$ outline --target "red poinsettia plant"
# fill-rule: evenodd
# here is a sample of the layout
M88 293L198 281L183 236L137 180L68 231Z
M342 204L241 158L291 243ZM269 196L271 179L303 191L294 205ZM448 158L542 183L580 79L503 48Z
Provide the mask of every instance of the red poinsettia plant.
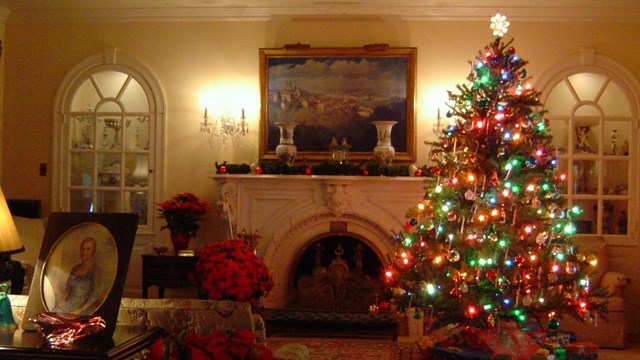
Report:
M193 279L199 289L207 295L209 299L248 302L255 305L261 297L266 297L274 285L273 277L265 263L255 255L254 251L243 241L234 239L209 244L201 248L198 253L198 258L193 275Z
M198 221L202 220L204 215L208 209L208 205L205 201L201 201L197 196L191 193L180 193L158 204L160 214L158 218L165 219L166 225L161 227L161 229L169 229L171 233L187 236L196 236L199 228Z
M270 349L263 345L256 342L257 335L253 332L249 330L238 330L230 329L217 331L204 335L199 335L193 334L188 336L179 344L177 352L171 355L170 360L259 360L274 360L276 359Z

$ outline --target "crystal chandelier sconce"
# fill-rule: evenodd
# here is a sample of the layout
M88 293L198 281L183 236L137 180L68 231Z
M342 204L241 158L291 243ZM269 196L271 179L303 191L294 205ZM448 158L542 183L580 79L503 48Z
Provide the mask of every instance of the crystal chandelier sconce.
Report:
M249 133L248 123L246 121L244 109L243 107L240 119L241 120L237 122L232 116L221 116L210 121L207 108L205 107L203 119L200 126L200 132L208 134L210 136L220 136L224 137L231 136L243 136Z
M438 106L437 110L437 114L436 121L432 126L432 131L438 136L439 136L442 130L441 117L440 113L440 109Z

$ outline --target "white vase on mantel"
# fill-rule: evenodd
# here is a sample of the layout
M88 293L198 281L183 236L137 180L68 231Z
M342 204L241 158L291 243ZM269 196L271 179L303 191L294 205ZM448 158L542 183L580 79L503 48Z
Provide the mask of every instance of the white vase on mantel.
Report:
M377 144L373 151L374 158L380 163L387 165L391 163L395 155L395 150L391 143L391 135L392 127L398 122L394 121L379 120L381 121L372 121L371 123L376 126L377 134Z
M289 165L289 166L293 165L294 160L297 153L297 147L294 142L293 136L294 132L294 128L298 125L294 122L279 122L275 124L280 128L280 139L279 144L276 148L276 154L279 160Z

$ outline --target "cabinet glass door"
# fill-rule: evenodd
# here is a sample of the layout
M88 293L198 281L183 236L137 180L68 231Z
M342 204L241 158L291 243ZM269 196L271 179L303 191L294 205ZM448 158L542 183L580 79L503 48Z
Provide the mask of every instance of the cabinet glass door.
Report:
M569 205L579 205L584 213L574 220L578 234L589 235L628 235L627 223L631 196L629 192L630 176L632 172L629 151L635 140L631 135L633 130L631 112L627 97L619 86L610 78L601 74L589 73L580 73L569 76L555 86L550 93L545 105L559 162L558 173L566 175L567 181L560 189Z
M117 71L100 71L89 75L76 89L71 100L69 133L68 204L69 211L90 212L133 212L139 214L139 225L148 225L149 219L151 174L150 169L150 139L151 120L149 103L145 91L137 80L130 75Z

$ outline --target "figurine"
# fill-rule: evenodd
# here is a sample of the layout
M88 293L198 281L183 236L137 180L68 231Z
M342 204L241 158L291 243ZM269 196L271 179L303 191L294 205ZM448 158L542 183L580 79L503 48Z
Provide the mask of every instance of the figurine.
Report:
M610 135L611 145L611 155L617 155L618 152L617 139L618 136L617 131L618 133L617 129L613 129Z
M590 127L584 126L575 128L576 136L576 152L582 152L593 153L595 152L591 146L588 142L588 135L590 131Z
M9 330L14 330L16 326L9 297L8 296L9 290L9 286L5 283L0 284L0 331Z
M334 163L341 164L346 164L348 161L348 153L351 146L347 141L346 137L343 137L339 145L336 138L332 137L329 147L332 153L332 158Z

